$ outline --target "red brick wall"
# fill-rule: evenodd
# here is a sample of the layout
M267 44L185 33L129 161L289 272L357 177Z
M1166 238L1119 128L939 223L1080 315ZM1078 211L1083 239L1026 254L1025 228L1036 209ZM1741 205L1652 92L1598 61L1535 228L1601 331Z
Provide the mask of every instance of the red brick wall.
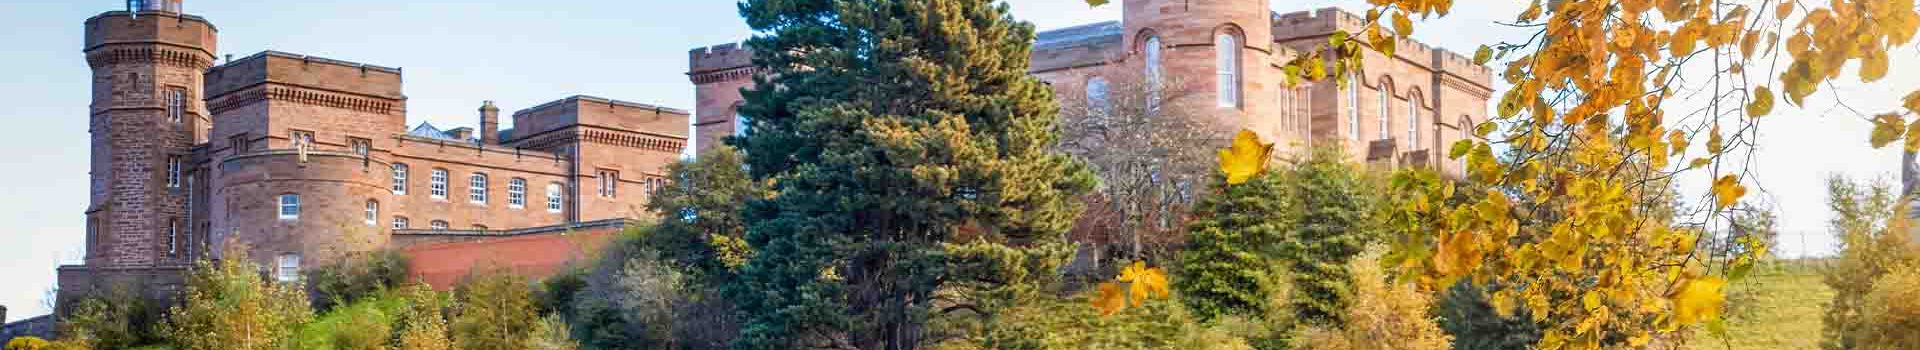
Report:
M548 277L569 267L585 263L617 235L623 227L605 227L593 229L513 236L473 241L414 245L403 248L403 252L410 256L409 271L415 279L423 281L437 289L448 290L473 271L503 268L536 280Z

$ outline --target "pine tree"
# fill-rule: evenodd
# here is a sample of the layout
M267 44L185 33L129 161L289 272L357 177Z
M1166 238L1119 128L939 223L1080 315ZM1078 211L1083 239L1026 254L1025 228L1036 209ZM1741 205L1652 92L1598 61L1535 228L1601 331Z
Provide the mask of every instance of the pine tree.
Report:
M1060 239L1079 210L1073 197L1090 189L1092 179L1085 167L1054 151L1057 107L1048 87L1026 73L1034 32L1030 24L1013 20L1006 5L984 0L878 0L822 1L748 0L741 7L742 14L759 35L746 43L755 53L756 89L747 91L742 113L752 116L749 137L729 139L745 153L752 178L773 184L771 196L749 202L747 241L755 252L726 290L746 318L736 349L787 349L817 347L908 349L918 347L938 289L958 283L949 279L949 259L943 243L981 241L1025 247Z
M1216 178L1210 186L1215 195L1204 197L1197 206L1189 227L1189 242L1181 257L1181 278L1175 279L1174 287L1182 296L1181 300L1200 319L1209 319L1229 315L1261 317L1270 306L1269 297L1282 281L1276 280L1275 247L1289 235L1292 207L1281 173L1270 171L1237 185L1226 185L1224 180Z

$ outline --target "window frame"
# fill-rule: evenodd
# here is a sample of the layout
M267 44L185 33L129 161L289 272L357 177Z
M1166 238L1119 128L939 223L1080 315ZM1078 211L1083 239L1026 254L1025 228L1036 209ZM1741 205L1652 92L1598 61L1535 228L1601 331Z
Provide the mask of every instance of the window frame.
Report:
M489 195L488 191L489 181L488 175L482 172L475 172L470 174L469 179L469 202L473 204L478 204L483 205L487 204Z
M301 210L301 199L299 194L291 193L286 193L278 196L277 203L277 215L280 220L295 220L299 219Z
M514 209L524 209L526 202L526 192L527 182L524 178L514 177L509 180L507 187L508 200L507 201L508 207Z
M180 155L168 155L166 158L166 173L165 184L167 188L174 189L180 189L183 182L184 161Z
M1357 141L1361 140L1359 128L1359 91L1362 86L1357 74L1350 73L1348 78L1349 82L1347 92L1349 105L1347 109L1348 119L1348 130L1347 135L1350 140Z
M289 130L289 140L294 149L301 149L312 150L315 146L315 135L313 131L299 130Z
M1388 140L1392 137L1390 119L1391 115L1392 89L1392 81L1383 77L1379 83L1379 98L1377 124L1377 140Z
M348 137L349 151L355 155L362 156L369 156L371 151L371 140L363 138L353 137Z
M404 163L393 163L390 167L391 180L390 189L392 193L402 195L408 193L408 182L410 175L410 167Z
M617 198L619 183L619 173L617 170L605 169L600 169L596 171L597 184L599 185L598 192L599 196L606 198Z
M187 106L186 102L188 93L187 88L176 86L169 86L166 98L166 116L169 123L180 123L184 122Z
M294 253L282 253L276 257L275 281L285 283L296 282L301 280L301 258L300 254Z
M1407 106L1408 111L1407 132L1408 143L1409 149L1419 149L1420 142L1419 131L1420 111L1421 107L1419 101L1420 94L1416 91L1409 91Z
M1217 106L1221 108L1238 108L1242 107L1240 86L1242 67L1239 51L1241 41L1234 30L1227 29L1216 32L1214 40L1215 52L1216 84Z
M430 199L447 200L450 190L450 186L448 183L450 180L450 174L446 168L432 168L430 172Z
M374 227L378 227L379 223L378 219L379 217L380 206L379 201L370 199L365 202L364 215L365 223L370 226Z
M241 133L229 136L229 146L231 153L237 154L247 152L250 150L250 141L247 134L243 132Z
M557 182L550 182L547 187L547 211L554 213L559 213L563 211L565 197L563 185Z
M391 224L391 229L410 229L410 220L404 216L399 216L397 215L392 217Z
M178 219L169 219L167 229L167 235L166 239L167 249L167 255L171 257L178 257L179 248L179 223Z
M450 223L444 220L432 220L429 224L429 229L439 231L445 231L450 229Z

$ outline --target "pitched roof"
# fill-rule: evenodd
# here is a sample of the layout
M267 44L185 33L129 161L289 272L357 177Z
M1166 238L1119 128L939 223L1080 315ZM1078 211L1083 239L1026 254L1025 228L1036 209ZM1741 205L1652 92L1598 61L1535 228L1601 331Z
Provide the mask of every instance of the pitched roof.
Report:
M1120 40L1123 29L1120 21L1107 21L1045 31L1037 33L1034 45L1035 50L1042 50L1055 49L1091 43L1097 43Z

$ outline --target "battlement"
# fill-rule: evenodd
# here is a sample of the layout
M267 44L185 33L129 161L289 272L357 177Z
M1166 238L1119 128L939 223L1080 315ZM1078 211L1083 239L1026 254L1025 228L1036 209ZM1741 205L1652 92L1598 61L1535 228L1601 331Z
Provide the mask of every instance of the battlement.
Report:
M1491 88L1491 79L1492 73L1491 68L1474 63L1471 57L1456 53L1449 50L1442 49L1434 52L1432 64L1435 70L1459 76L1470 82L1477 84L1483 87Z
M217 28L204 18L198 16L156 11L131 12L127 11L110 11L92 17L85 21L84 51L90 51L106 45L119 44L148 44L157 43L203 50L207 56L214 55L216 42Z
M290 85L402 101L402 69L275 51L265 51L260 53L211 68L206 72L206 96L213 97L267 83Z
M648 104L616 100L584 95L575 95L514 112L515 141L524 140L543 133L582 125L660 135L682 139L686 138L686 124L690 113L684 110Z
M689 74L697 74L745 67L751 65L752 51L742 43L729 43L692 49L689 53L690 67Z
M1273 15L1273 32L1276 39L1283 40L1296 37L1325 35L1340 29L1355 31L1364 23L1364 18L1356 14L1334 7L1329 7L1308 11L1299 11Z

